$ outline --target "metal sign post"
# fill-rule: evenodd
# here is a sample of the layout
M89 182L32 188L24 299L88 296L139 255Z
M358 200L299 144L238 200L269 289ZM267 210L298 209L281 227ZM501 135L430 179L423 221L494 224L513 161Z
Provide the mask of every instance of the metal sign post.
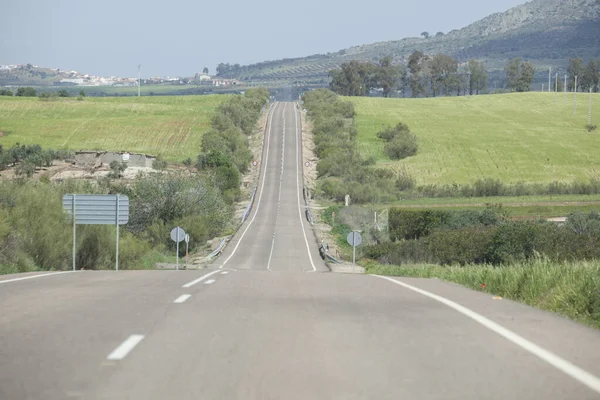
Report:
M119 225L127 224L129 216L129 200L127 196L121 195L86 195L68 194L63 197L63 209L72 217L73 229L73 270L76 270L76 225L116 225L116 258L115 269L118 270L119 232Z
M190 239L189 234L187 234L185 235L186 249L186 268L188 264L189 250L189 243Z
M347 242L352 246L353 246L353 272L354 274L354 269L356 258L356 247L360 245L362 242L362 238L361 234L357 231L353 231L348 234L347 238Z
M178 271L179 251L179 243L184 240L186 235L185 231L181 228L180 227L176 227L171 230L170 235L171 239L176 242L176 268Z

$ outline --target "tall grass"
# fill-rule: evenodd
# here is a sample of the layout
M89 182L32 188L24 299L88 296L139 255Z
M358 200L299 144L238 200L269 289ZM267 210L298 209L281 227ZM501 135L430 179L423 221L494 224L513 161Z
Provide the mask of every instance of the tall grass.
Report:
M600 261L586 262L559 263L539 258L533 261L500 266L478 265L456 266L420 265L390 266L371 263L367 265L367 273L396 276L430 278L438 278L470 288L524 303L545 310L557 313L575 320L600 328Z

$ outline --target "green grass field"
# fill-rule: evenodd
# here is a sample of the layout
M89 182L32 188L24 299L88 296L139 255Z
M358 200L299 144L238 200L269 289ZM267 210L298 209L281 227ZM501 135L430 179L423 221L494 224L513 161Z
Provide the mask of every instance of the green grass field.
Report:
M73 150L100 150L123 151L159 155L170 161L181 161L188 157L194 158L200 151L202 135L210 129L210 118L216 107L228 97L223 95L205 96L136 97L116 98L86 98L82 101L71 98L48 101L41 101L37 98L0 97L0 131L4 132L0 140L0 144L8 148L16 143L27 144L39 144L46 148L67 148Z
M586 130L589 94L579 94L577 114L573 113L574 94L567 94L566 106L561 93L556 99L553 93L529 93L460 97L418 99L346 98L356 104L359 149L365 157L374 156L380 166L393 165L406 165L415 177L418 184L432 184L473 183L476 179L486 177L497 178L506 183L586 180L593 176L600 176L600 130L590 133ZM402 161L392 161L383 153L384 141L376 137L377 132L388 125L394 125L400 122L406 123L419 139L420 148L417 155ZM593 122L600 123L600 95L594 93L592 100Z

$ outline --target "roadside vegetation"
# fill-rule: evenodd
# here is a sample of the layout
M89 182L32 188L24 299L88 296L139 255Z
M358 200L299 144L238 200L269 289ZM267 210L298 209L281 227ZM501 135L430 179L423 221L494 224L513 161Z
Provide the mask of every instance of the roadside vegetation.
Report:
M96 181L67 180L55 183L49 180L21 174L18 179L1 181L0 186L0 274L42 270L63 270L71 268L72 228L62 207L62 196L69 193L88 194L122 193L130 198L130 222L121 228L119 268L152 268L156 262L170 261L175 252L175 244L169 239L169 231L176 226L182 226L191 237L190 252L204 249L208 240L230 234L240 223L232 219L241 181L240 176L249 166L248 136L254 133L256 124L269 97L265 89L252 89L241 95L227 98L207 117L212 128L196 148L187 149L188 153L196 152L197 168L184 172L164 171L141 174L133 181L123 181L119 179L124 166L117 162L111 166L111 175ZM78 237L76 258L78 268L94 269L113 268L115 260L115 226L80 225L77 230ZM0 152L0 159L3 168L21 168L26 165L51 164L54 159L68 156L68 152L47 150L38 145L19 145ZM156 167L166 168L164 161L158 158ZM180 257L186 252L183 246Z
M449 266L429 265L409 265L395 266L372 263L365 264L368 273L395 276L430 278L437 278L456 283L465 287L527 304L545 310L557 313L577 321L600 328L600 261L556 262L541 258L500 266L482 265Z

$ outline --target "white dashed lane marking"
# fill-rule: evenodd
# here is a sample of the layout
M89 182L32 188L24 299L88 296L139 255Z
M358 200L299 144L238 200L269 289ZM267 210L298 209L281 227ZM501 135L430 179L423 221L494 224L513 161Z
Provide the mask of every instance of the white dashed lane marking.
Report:
M191 297L191 295L189 294L185 294L180 296L173 302L176 303L183 303Z
M120 345L111 353L107 357L108 360L121 360L125 358L129 353L134 348L144 339L144 335L135 334L130 336Z

